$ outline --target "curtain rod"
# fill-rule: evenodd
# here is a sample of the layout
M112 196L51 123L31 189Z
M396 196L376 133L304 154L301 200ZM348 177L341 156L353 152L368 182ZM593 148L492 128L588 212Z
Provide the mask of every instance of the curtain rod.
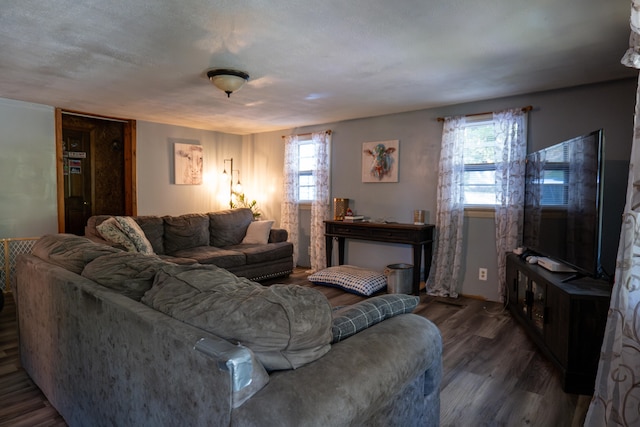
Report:
M469 117L485 115L489 114L493 114L493 112L482 112L484 113L480 113L468 114L463 117ZM534 108L530 105L522 108L523 113L524 112L528 112L532 110ZM447 118L445 117L438 117L437 120L439 122L443 122Z
M312 134L310 131L309 133L299 134L297 134L298 137L305 136L311 136ZM332 131L330 130L326 130L325 133L329 135L333 134L332 133ZM283 140L287 135L282 135Z

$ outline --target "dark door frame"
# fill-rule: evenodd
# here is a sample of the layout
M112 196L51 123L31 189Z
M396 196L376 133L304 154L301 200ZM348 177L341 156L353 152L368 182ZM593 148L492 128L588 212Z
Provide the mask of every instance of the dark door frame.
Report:
M131 216L137 215L137 189L136 184L137 180L136 169L136 121L132 120L113 117L102 116L70 110L55 108L55 115L56 162L57 203L58 219L58 232L64 233L65 229L64 187L63 142L62 136L63 132L62 117L63 114L72 114L102 120L115 120L123 123L124 127L124 139L123 143L124 157L124 175L125 189L124 193L125 201L125 214Z

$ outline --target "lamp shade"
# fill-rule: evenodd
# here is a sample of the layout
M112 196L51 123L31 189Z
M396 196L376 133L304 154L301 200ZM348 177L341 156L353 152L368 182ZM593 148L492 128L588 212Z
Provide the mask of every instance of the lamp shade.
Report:
M241 71L228 69L214 69L207 72L207 75L211 82L218 88L226 93L229 98L230 94L240 89L246 82L249 78L248 74Z

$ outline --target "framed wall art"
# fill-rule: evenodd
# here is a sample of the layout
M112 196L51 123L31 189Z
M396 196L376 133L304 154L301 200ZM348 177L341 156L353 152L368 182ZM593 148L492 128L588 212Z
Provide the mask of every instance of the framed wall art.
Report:
M186 185L200 185L203 181L203 147L199 145L179 143L174 143L175 184Z
M362 143L362 182L367 183L398 182L399 140L386 140L388 141L366 142Z

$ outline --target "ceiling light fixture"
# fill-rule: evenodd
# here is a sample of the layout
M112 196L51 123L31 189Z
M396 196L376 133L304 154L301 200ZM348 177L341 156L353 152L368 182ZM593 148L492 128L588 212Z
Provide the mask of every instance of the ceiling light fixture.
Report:
M241 71L229 69L212 69L207 72L207 75L210 81L218 88L226 93L228 97L234 92L238 90L247 82L250 76L246 73Z

